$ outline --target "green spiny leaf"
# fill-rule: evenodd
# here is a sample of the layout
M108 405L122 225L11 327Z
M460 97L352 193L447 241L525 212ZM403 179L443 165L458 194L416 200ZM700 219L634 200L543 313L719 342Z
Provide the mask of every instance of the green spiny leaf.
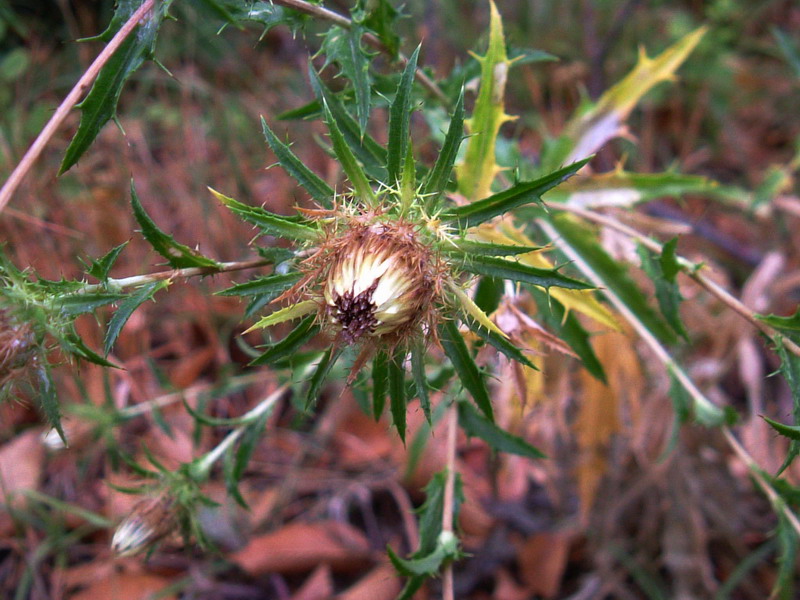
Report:
M372 204L376 201L366 176L361 166L357 161L349 145L347 144L326 103L325 102L323 107L326 123L329 129L330 137L333 146L333 150L353 186L355 192L362 199Z
M481 326L476 322L470 319L466 319L465 322L469 328L486 342L502 353L510 359L520 363L532 369L539 370L522 352L522 351L507 338L497 334L496 332Z
M252 366L270 364L274 363L295 352L319 332L319 326L314 324L316 320L315 315L310 315L304 319L282 340L270 346L266 351L256 358L249 364Z
M416 394L419 399L421 407L428 423L431 424L431 415L430 400L428 390L428 381L425 372L425 366L424 362L425 354L425 349L421 340L415 340L411 349L411 360L412 374L414 379Z
M793 403L792 414L794 426L800 426L800 357L797 356L787 351L782 337L776 336L774 339L776 352L781 361L779 372L783 376L789 387ZM786 457L777 474L780 475L793 461L800 453L800 439L796 439L792 438Z
M291 150L288 145L281 142L268 125L262 115L261 120L263 133L269 146L275 154L282 168L294 178L311 196L319 205L325 208L332 208L332 200L335 191L318 176L309 169Z
M300 280L303 274L297 272L291 272L284 274L275 274L257 277L244 283L238 284L224 290L215 293L218 295L229 296L242 296L263 295L268 297L270 301L278 296Z
M541 195L573 175L591 159L587 158L574 163L535 180L526 182L521 182L504 191L466 205L451 209L442 214L442 219L447 222L458 223L459 228L463 230L480 224L531 202L541 202Z
M409 137L409 126L411 114L411 95L420 47L418 45L406 66L399 83L395 97L390 107L387 155L387 167L390 185L394 185L401 179L401 163L406 154Z
M107 357L125 324L135 310L145 302L153 297L156 292L169 286L168 280L150 283L142 286L120 303L119 307L110 320L108 326L104 342L104 353Z
M405 359L405 352L397 349L388 364L388 382L390 401L390 405L393 422L403 443L405 444L406 418L406 404L407 402L406 393L404 359Z
M333 62L338 64L342 74L350 80L355 91L356 111L361 132L365 132L369 116L371 96L370 55L361 45L361 38L364 32L363 26L353 25L348 31L337 26L330 28L325 35L320 51L325 57L325 67Z
M88 274L101 281L105 282L108 278L110 270L113 266L122 250L127 246L128 242L127 241L115 247L102 257L96 260L93 260L87 271Z
M340 100L341 94L333 94L322 81L311 63L309 63L309 76L314 92L318 99L318 111L323 112L323 102L327 105L348 145L363 166L365 171L372 179L383 181L387 178L385 166L387 159L387 151L367 133L361 131L358 124L343 106Z
M331 346L322 356L318 363L312 376L306 396L305 409L308 410L317 400L323 385L329 373L339 356L340 352Z
M147 214L141 204L137 195L132 180L131 183L131 202L134 215L141 228L141 232L156 252L163 256L173 268L199 267L204 268L219 268L219 263L202 255L197 251L177 242L170 236L161 231Z
M72 317L91 312L100 307L116 302L125 297L123 294L104 292L96 292L92 293L79 293L60 296L53 299L53 306L59 310L65 317Z
M388 387L388 376L389 362L387 354L383 351L379 351L373 360L372 371L373 386L372 389L372 396L373 416L377 422L380 418L384 410Z
M63 174L74 165L93 142L104 125L115 116L118 102L124 84L143 63L152 56L159 28L167 13L172 0L165 0L157 4L157 8L143 18L140 23L119 47L101 70L84 100L76 106L81 110L81 118L79 128L68 147L59 170L59 175ZM111 25L102 38L108 40L139 7L140 3L134 2L119 2Z
M688 334L680 318L679 305L683 299L676 280L676 276L680 269L676 258L675 249L677 242L677 237L664 245L661 256L657 259L641 244L638 249L642 268L654 283L656 295L661 312L667 322L676 333L688 341Z
M492 448L498 451L515 454L533 459L547 458L542 452L521 438L511 434L479 414L473 406L466 402L460 400L458 407L459 424L469 436L478 437L486 442Z
M591 285L576 279L563 275L556 269L545 269L534 267L508 259L477 255L470 255L469 257L457 262L462 269L471 273L523 282L547 288L555 286L571 289L593 289Z
M483 378L469 351L463 338L459 332L455 321L449 320L439 325L439 338L446 355L450 360L464 387L472 396L478 406L490 421L494 420L492 407L487 388Z
M464 138L463 126L464 122L464 91L462 86L460 91L442 148L432 170L428 174L423 190L423 195L429 195L427 206L431 207L435 206L438 199L447 186L461 143Z
M540 247L500 244L482 242L466 239L459 239L452 242L459 253L501 257L512 256L540 250ZM446 244L442 244L441 249L444 253L453 253L449 240Z
M42 410L47 420L51 427L55 428L64 445L68 447L68 441L62 427L60 406L58 400L49 367L46 362L42 360L37 370L38 388Z
M396 32L399 12L388 0L359 0L351 13L354 21L367 27L374 32L386 49L388 53L393 59L397 57L400 39Z
M259 227L264 233L292 240L310 241L318 238L319 234L315 228L303 224L289 218L274 214L260 207L249 206L224 195L212 189L208 188L215 197L235 214L244 220Z

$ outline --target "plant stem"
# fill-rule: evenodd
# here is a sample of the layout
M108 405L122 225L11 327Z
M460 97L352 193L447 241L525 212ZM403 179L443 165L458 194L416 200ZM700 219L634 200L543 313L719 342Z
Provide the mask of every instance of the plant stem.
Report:
M192 466L193 476L199 480L203 480L207 478L212 467L225 453L243 434L247 426L272 409L275 404L284 394L289 389L290 384L286 383L278 388L247 413L241 417L244 422L229 433L217 446L207 453Z
M684 273L702 287L764 334L770 337L776 336L779 332L757 318L754 312L726 290L700 272L701 266L682 257L678 257L678 263ZM564 204L548 204L549 209L568 212L580 217L611 228L632 238L654 252L660 254L663 250L663 246L654 240L631 227L607 215ZM786 348L800 357L800 346L784 336L784 344Z
M0 213L3 210L47 144L73 107L114 53L144 17L146 13L152 9L155 0L145 0L105 47L61 103L55 112L4 184L0 190Z
M446 462L447 475L444 492L442 520L442 532L453 533L453 513L455 478L455 468L458 416L456 403L454 400L449 408L447 417ZM443 573L443 600L454 600L453 562L448 562Z
M104 284L88 284L80 291L87 293L103 290L108 288L119 290L126 288L139 286L154 282L182 278L187 278L195 276L203 276L261 267L271 264L270 260L258 259L221 263L219 267L194 267L164 271L118 279L110 278Z
M274 4L297 10L304 13L332 23L345 29L352 29L353 21L337 13L320 6L311 4L302 0L272 0ZM425 88L446 106L450 107L450 101L438 85L423 71L421 67L416 68L416 78L420 83ZM365 33L364 38L368 44L385 54L390 55L389 50L380 39L371 33ZM404 54L399 52L398 57L405 67L409 60Z

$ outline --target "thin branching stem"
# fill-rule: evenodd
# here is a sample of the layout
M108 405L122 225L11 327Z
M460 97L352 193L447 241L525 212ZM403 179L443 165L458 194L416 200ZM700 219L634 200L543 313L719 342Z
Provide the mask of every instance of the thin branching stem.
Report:
M702 266L692 262L682 257L678 257L678 263L684 273L694 281L764 334L772 337L778 334L776 330L758 319L753 311L722 287L704 275L701 271ZM663 245L633 228L607 215L588 210L578 207L554 203L547 205L549 209L569 212L587 220L609 227L632 238L646 247L653 252L660 254L663 250ZM785 347L794 354L800 356L800 347L790 339L784 337L783 342Z
M328 21L345 29L350 29L353 25L352 20L337 13L320 6L311 4L302 0L274 0L272 3L294 9L317 18ZM420 84L446 106L450 106L450 101L441 89L419 66L416 70L416 78ZM378 37L370 33L366 33L363 38L368 44L385 54L390 54L389 50ZM405 67L409 59L401 52L398 57Z
M55 112L4 184L0 190L0 213L4 209L17 189L56 131L107 62L144 17L154 6L154 0L145 0L141 5L108 43L58 107Z
M247 427L273 408L276 403L281 399L289 388L291 384L287 383L278 388L253 408L241 417L242 423L234 429L215 447L198 460L193 466L193 474L199 481L207 478L213 466L225 453L244 433Z
M453 515L456 463L456 454L458 415L455 400L448 409L447 419L446 456L446 479L445 483L442 519L442 533L453 533ZM453 563L449 562L444 568L442 584L443 600L454 600Z
M715 406L697 387L691 379L677 364L663 345L612 290L604 288L604 294L619 313L632 327L665 366L680 382L697 403L708 406ZM723 426L722 430L728 444L748 468L775 509L781 512L800 536L800 522L788 506L762 476L762 471L755 461L740 444L727 426ZM563 242L554 227L545 221L539 219L537 223L554 243L590 281L599 286L603 286L603 279L571 247Z
M271 264L271 261L264 259L250 259L252 260L220 263L218 267L194 267L169 270L117 279L109 278L104 284L88 284L81 289L82 293L89 293L107 289L119 290L134 287L138 287L150 283L167 280L187 278L197 276L203 276L262 267Z

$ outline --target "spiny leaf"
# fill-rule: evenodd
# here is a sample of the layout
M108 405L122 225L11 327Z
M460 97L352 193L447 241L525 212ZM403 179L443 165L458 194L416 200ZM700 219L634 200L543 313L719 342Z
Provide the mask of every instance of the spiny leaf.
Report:
M427 207L435 207L438 199L447 186L461 143L464 138L463 130L464 118L464 90L462 86L457 100L444 142L433 168L429 173L423 188L423 194L429 197L427 201Z
M169 286L168 280L146 284L137 290L120 303L119 307L110 320L108 326L104 342L104 354L107 356L117 339L126 322L137 308L146 301L152 298L156 292Z
M519 348L506 337L499 335L494 331L482 327L472 320L467 319L465 322L469 328L481 338L510 359L518 362L534 370L539 370L522 352Z
M310 313L317 309L317 303L313 300L305 300L274 312L262 318L254 325L244 332L247 333L253 330L268 327L283 322L295 319Z
M209 191L224 205L237 215L246 221L259 227L264 233L292 240L308 241L317 239L319 235L316 229L282 216L274 214L260 207L249 206L224 195L209 187Z
M386 49L389 55L393 59L397 57L400 39L396 32L399 12L388 0L359 0L351 12L353 20L367 27L375 33Z
M318 111L323 112L323 102L327 105L348 145L363 166L366 173L375 180L383 181L387 178L385 166L387 159L387 151L367 133L361 131L358 124L344 107L339 99L342 94L333 94L323 83L313 66L309 61L309 77L314 92L318 99Z
M91 265L88 269L87 273L99 280L105 282L108 278L110 270L116 261L119 255L129 242L127 241L115 247L102 257L96 260L92 260Z
M324 208L332 208L332 199L335 191L318 176L314 173L290 150L289 146L280 141L268 125L266 121L262 115L261 120L263 133L269 146L275 154L282 168L294 178L301 186L305 188L314 200Z
M508 189L484 199L446 211L441 217L443 221L457 223L460 229L465 230L480 224L531 202L540 202L543 194L574 174L589 161L591 157L574 163L533 181L518 183Z
M546 288L557 286L572 289L592 289L591 285L573 278L560 274L557 269L541 269L529 266L522 263L507 259L476 255L471 255L466 259L459 261L459 266L464 270L471 273L528 283Z
M356 111L361 132L365 132L369 116L371 96L370 55L361 45L361 38L364 32L363 27L354 24L348 31L337 26L330 28L325 35L320 51L325 57L325 67L333 62L338 64L342 74L350 80L355 91Z
M394 353L388 364L388 382L392 420L404 445L405 443L406 419L406 402L405 369L403 364L405 356L405 352L398 349Z
M199 267L204 268L217 268L221 265L217 262L204 256L197 251L175 241L173 237L160 230L145 211L140 202L135 190L133 182L131 180L131 202L134 215L141 228L142 235L159 254L164 257L173 268Z
M242 296L263 295L269 297L268 302L277 297L282 293L288 289L302 277L302 273L297 272L282 274L275 274L264 276L254 278L244 283L238 284L224 290L215 293L218 295L229 296Z
M707 30L707 27L701 27L683 37L683 38L654 58L649 58L642 49L635 68L624 78L604 93L594 106L578 115L568 124L562 137L563 143L559 145L558 151L549 153L545 161L545 166L576 160L594 153L610 139L620 134L624 123L635 106L647 92L660 82L672 80L676 71L698 44Z
M478 406L490 421L494 420L492 407L487 388L483 378L469 351L463 338L459 332L455 321L449 320L439 325L439 338L442 346L464 387L472 396Z
M340 352L331 346L322 356L316 367L315 371L310 381L309 387L306 396L305 410L308 410L316 401L324 383L331 369L334 365L339 356Z
M688 334L680 317L679 308L682 298L676 279L676 274L681 270L677 261L675 249L677 244L677 237L663 245L662 255L656 259L645 246L639 245L638 250L643 270L654 283L656 296L662 314L667 322L677 334L688 341Z
M479 437L495 450L518 455L533 459L547 458L542 452L521 438L509 433L478 413L476 409L467 402L459 401L458 408L459 424L469 436Z
M76 357L101 366L115 368L120 368L104 358L88 347L71 325L59 338L59 342L63 350Z
M450 288L456 296L456 299L465 313L471 317L486 329L499 337L507 339L507 335L489 319L488 315L470 298L468 294L461 289L459 285L451 283Z
M800 441L800 426L796 425L792 426L781 423L763 415L760 416L777 432L781 435L788 438L794 442Z
M57 432L64 445L68 447L68 441L62 427L60 406L58 400L49 367L45 361L42 360L37 370L38 388L42 410L48 422Z
M372 371L373 386L372 389L372 396L373 416L377 422L380 418L384 410L388 387L388 366L389 360L387 354L383 351L379 351L373 360Z
M459 191L471 202L489 196L491 183L500 168L496 163L495 156L496 139L501 125L512 118L504 112L504 100L506 80L511 61L507 59L502 21L493 0L490 4L491 12L488 49L485 57L476 57L481 65L480 86L472 117L468 122L468 128L472 135L469 139L463 163L457 166Z
M411 94L420 47L418 45L406 66L398 85L395 97L390 107L387 155L387 167L390 185L394 185L400 180L401 170L401 162L405 156L409 137L409 126L411 114Z
M795 426L800 425L800 357L788 352L781 336L776 336L774 339L776 352L781 361L779 372L783 376L789 387L792 398L792 415ZM789 446L787 455L777 474L780 475L800 453L800 440L793 439Z
M463 253L502 257L519 255L537 251L543 249L540 247L489 243L471 240L472 239L460 239L452 241L453 245ZM449 249L447 244L443 244L441 248L443 252L447 253Z
M129 78L144 62L152 56L159 28L167 13L172 0L165 0L158 3L156 8L149 14L145 15L140 23L118 48L101 70L84 100L76 106L81 110L81 118L78 130L67 148L58 175L63 174L75 164L94 141L102 127L116 114L116 109L123 86ZM106 42L139 7L142 2L119 2L108 30L101 36Z
M252 361L250 365L254 366L274 363L295 352L319 332L319 326L315 324L316 319L314 315L310 315L304 319L282 340L272 345L263 353Z
M353 186L355 192L360 198L374 205L375 198L366 176L361 166L357 161L351 149L346 142L331 113L326 102L323 106L326 123L328 127L331 141L333 146L333 150Z
M53 299L53 306L59 310L65 316L72 317L91 312L98 308L120 300L126 296L124 294L104 292L98 292L94 293L79 293L60 296Z
M612 290L650 331L659 339L671 343L675 341L674 333L648 304L646 298L630 277L622 264L612 259L600 245L593 233L570 217L563 215L554 215L551 221L561 238L561 243L566 243L602 278L604 286Z
M415 340L411 349L411 364L416 393L419 399L421 407L428 423L431 424L431 415L430 400L428 390L428 382L425 370L424 357L425 359L425 349L421 340Z

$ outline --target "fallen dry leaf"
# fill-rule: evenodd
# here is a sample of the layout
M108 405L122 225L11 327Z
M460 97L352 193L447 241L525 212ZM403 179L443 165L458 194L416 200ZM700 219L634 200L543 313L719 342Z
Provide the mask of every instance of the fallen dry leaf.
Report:
M40 438L40 433L35 430L29 430L0 447L0 491L4 503L10 502L17 492L27 489L36 489L41 476L44 448Z
M544 532L533 536L527 539L520 549L518 560L520 568L520 576L531 594L540 595L546 598L553 598L558 594L564 574L571 540L569 535L557 532Z
M273 572L294 573L307 571L321 564L328 564L333 571L345 571L350 572L362 570L371 562L371 553L367 539L361 532L347 524L334 521L322 521L311 523L292 523L273 532L253 538L245 548L231 556L232 560L237 563L249 574L256 575Z
M336 600L392 600L398 595L401 590L400 581L394 568L388 563L383 563L374 569L357 583L346 591L336 597Z
M75 594L70 596L70 600L149 600L171 583L170 579L146 574L126 574L113 574L106 578ZM169 595L165 596L159 595L157 600L165 600L174 599L176 595Z

